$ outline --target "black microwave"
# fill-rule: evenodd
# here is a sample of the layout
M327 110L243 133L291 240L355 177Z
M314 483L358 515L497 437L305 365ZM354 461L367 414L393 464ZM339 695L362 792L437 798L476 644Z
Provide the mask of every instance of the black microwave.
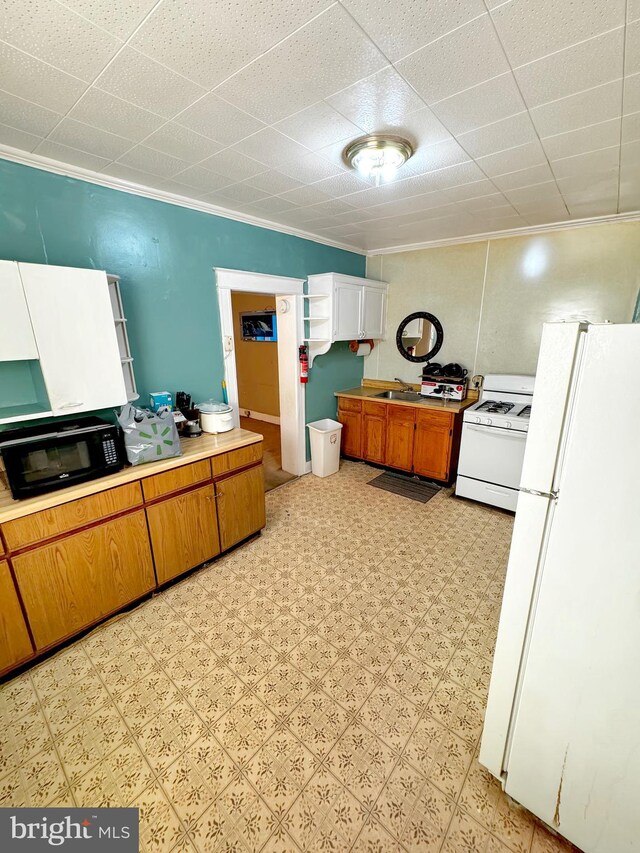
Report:
M70 421L9 430L0 433L0 447L8 483L14 498L21 499L87 481L121 469L124 463L124 451L119 427L93 416Z

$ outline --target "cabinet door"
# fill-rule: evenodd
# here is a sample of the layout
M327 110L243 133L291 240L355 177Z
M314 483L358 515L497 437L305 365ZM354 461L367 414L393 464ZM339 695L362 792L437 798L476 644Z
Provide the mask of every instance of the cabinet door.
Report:
M362 458L362 416L359 412L345 411L341 409L338 412L338 420L343 426L341 438L341 454L357 458Z
M40 357L41 367L53 414L58 415L123 405L127 400L106 275L101 271L31 264L18 264Z
M7 670L32 656L34 652L7 562L6 560L0 560L0 672Z
M263 528L266 522L265 513L264 478L263 466L259 465L215 483L216 490L221 549L224 551Z
M415 410L409 407L389 405L387 416L387 427L385 465L407 471L412 471L415 424Z
M417 412L414 448L414 458L413 467L414 473L444 481L448 479L452 436L451 423L451 416L438 417L440 413Z
M384 339L385 335L386 293L381 289L364 286L363 291L362 314L362 329L364 333L363 337L379 340Z
M365 413L363 417L363 458L369 461L384 465L385 459L386 427L386 419L382 417Z
M15 573L37 649L42 649L76 633L153 589L155 580L144 511L139 510L12 558Z
M339 282L335 284L334 295L334 340L353 340L363 336L361 323L362 313L362 303L363 287L351 284L340 284Z
M216 556L220 551L213 485L209 485L147 507L147 515L158 582L161 584Z
M37 360L39 356L17 263L10 261L0 261L0 303L2 307L0 311L0 361L27 360Z

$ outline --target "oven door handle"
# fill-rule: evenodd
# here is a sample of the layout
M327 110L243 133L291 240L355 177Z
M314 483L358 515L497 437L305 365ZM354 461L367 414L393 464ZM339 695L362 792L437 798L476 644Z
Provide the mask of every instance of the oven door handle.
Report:
M518 439L526 440L527 434L526 432L497 427L491 427L468 424L464 427L469 430L491 435L495 437Z

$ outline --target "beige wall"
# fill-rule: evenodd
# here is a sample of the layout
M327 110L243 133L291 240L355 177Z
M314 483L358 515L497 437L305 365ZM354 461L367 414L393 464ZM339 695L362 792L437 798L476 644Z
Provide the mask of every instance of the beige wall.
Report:
M240 323L240 313L246 311L257 311L276 307L275 295L232 292L232 304L234 327L236 364L237 368L239 403L240 409L248 409L254 412L276 416L280 415L279 404L278 361L277 342L261 342L243 341Z
M407 314L423 309L439 318L444 328L444 345L435 360L441 363L456 361L467 367L470 373L535 373L542 323L562 319L584 319L595 321L630 322L640 284L640 221L561 230L532 236L514 237L370 257L367 264L367 276L389 281L387 340L379 343L364 363L365 378L417 380L421 366L404 360L397 351L395 340L397 326Z

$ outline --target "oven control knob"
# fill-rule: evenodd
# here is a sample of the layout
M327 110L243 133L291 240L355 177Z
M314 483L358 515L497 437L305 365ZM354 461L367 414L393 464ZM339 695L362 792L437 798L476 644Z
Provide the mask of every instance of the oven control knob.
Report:
M492 424L492 420L491 418L487 418L485 422L487 426Z
M509 421L508 420L505 424L506 428L510 428L512 427L512 423Z
M475 422L477 423L481 423L482 421L482 419L481 418L476 416L474 419Z

